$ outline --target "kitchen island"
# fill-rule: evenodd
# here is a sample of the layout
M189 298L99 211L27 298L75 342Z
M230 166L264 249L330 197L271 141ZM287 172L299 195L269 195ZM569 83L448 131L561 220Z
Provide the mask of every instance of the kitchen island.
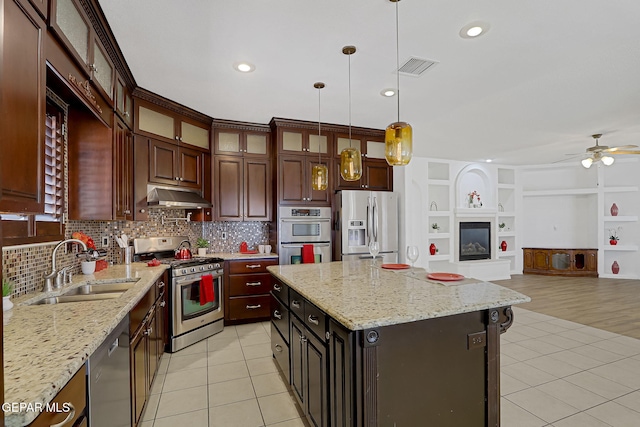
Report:
M506 331L514 320L511 305L531 301L527 296L491 283L470 279L450 283L428 281L423 270L388 271L371 265L370 261L274 266L267 269L274 276L272 344L276 361L311 424L321 426L499 426L499 368L500 334Z

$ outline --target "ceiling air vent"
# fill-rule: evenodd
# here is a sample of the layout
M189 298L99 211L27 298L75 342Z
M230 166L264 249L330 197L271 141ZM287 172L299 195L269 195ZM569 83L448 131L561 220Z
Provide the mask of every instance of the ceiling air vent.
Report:
M426 71L437 64L439 62L430 60L415 57L411 57L400 66L399 71L401 74L415 77L419 77Z

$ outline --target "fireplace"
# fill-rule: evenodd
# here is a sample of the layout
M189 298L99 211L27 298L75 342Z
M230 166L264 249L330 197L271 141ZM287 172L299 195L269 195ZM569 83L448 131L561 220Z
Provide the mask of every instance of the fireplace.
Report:
M459 222L459 260L462 261L476 260L491 259L491 222Z

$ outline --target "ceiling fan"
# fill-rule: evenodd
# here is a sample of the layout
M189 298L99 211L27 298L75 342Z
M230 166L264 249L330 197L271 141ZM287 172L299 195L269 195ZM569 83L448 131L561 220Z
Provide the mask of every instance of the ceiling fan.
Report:
M608 166L614 163L614 158L609 155L628 154L640 154L640 150L633 150L639 146L634 145L627 145L614 147L610 147L602 145L599 145L599 139L603 134L595 134L591 136L595 139L595 145L586 149L586 154L589 155L580 162L586 168L590 168L592 164L601 161L604 165Z

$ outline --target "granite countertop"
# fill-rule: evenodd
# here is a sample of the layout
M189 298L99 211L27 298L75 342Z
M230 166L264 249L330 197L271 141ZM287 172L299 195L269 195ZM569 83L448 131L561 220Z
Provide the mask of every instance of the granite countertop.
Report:
M350 330L360 330L458 314L528 302L530 298L525 295L489 282L467 279L456 285L427 281L425 270L419 269L398 272L371 266L371 260L354 260L354 261L308 264L271 266L266 269Z
M14 299L14 308L4 312L4 385L5 403L49 403L126 315L144 295L164 272L167 266L149 267L144 263L133 263L127 266L123 265L113 266L92 275L75 275L73 283L56 292L31 294ZM45 305L25 305L44 296L55 296L89 281L113 281L126 278L139 279L135 285L119 297L114 299ZM5 425L9 427L24 426L33 421L39 413L33 412L5 412Z
M230 260L253 259L278 259L278 254L272 253L243 254L238 252L236 253L212 253L205 256L207 258L211 258L215 257L224 259L225 260ZM194 255L195 258L203 258L197 255Z

